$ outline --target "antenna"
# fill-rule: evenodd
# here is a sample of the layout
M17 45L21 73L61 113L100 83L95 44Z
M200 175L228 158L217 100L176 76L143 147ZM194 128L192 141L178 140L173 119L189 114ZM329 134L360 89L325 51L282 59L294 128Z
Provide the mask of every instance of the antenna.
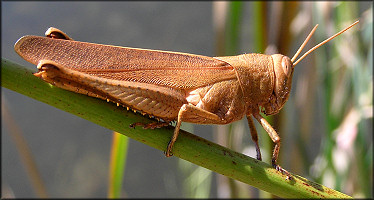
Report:
M309 50L295 62L293 62L296 58L300 53L301 51L309 40L310 38L313 34L318 25L318 24L315 26L304 42L296 53L294 57L292 58L293 66L295 66L304 58L313 51L315 50L326 43L333 39L337 36L341 34L352 27L358 23L359 23L359 20L358 20L346 28L344 29L332 36L315 46Z
M312 30L305 40L304 41L303 43L295 54L291 60L293 63L297 57L301 52L302 50L305 46L311 37L314 33L317 27L318 27L318 23Z

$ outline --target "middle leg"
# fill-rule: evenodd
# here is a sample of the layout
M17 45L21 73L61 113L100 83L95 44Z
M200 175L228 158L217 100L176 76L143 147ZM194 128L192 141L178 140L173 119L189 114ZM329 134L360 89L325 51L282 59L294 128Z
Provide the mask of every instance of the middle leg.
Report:
M261 153L258 142L258 134L255 127L254 123L251 117L251 115L247 115L247 119L251 135L252 139L252 141L254 141L256 149L257 156L256 154L257 160L262 160L262 158Z

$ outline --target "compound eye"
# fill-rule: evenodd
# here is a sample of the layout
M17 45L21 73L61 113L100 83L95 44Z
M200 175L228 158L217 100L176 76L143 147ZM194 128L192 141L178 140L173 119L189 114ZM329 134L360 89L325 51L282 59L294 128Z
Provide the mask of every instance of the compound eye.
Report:
M289 58L285 56L282 59L282 68L284 72L287 76L288 77L290 77L292 70L292 63L290 59L291 58Z

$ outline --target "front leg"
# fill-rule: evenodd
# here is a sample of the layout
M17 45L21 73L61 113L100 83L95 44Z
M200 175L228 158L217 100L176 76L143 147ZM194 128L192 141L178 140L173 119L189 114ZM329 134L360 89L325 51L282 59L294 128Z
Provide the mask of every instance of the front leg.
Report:
M272 166L277 170L286 175L287 175L287 179L292 179L290 173L277 164L277 160L279 155L280 143L280 138L276 132L272 127L259 113L256 112L252 114L256 119L266 131L272 140L275 144L272 157Z

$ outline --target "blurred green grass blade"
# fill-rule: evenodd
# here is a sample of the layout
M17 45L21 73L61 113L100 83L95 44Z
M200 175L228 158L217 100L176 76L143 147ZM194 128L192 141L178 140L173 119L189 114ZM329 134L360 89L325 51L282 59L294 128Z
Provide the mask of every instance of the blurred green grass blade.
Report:
M334 127L332 118L330 114L331 102L331 94L332 90L331 85L332 84L330 71L327 64L327 57L329 53L326 48L331 44L327 43L327 44L323 46L318 49L318 55L316 52L314 55L316 62L317 69L319 77L321 81L318 87L321 91L322 112L321 116L325 118L321 120L325 122L326 127L325 130L325 134L322 134L321 150L323 154L323 158L322 159L326 160L328 167L324 168L317 178L315 179L319 182L323 180L323 175L326 171L331 170L334 172L335 170L332 164L332 153L333 145L332 132ZM320 12L320 10L317 6L317 4L313 4L313 10L312 8L313 16L313 24L320 24L319 29L315 34L316 41L322 41L326 38L326 34L327 30L325 29L327 21L325 23L323 16Z
M243 2L239 1L232 1L234 2L230 2L229 7L228 15L227 26L226 43L225 48L226 46L226 55L233 55L237 54L239 50L239 46L240 30L241 26L242 6Z
M127 157L128 143L129 139L126 136L116 132L113 132L110 161L109 174L109 181L108 198L121 198L121 193L122 185Z
M251 10L253 14L252 20L254 25L252 29L251 29L253 33L253 48L255 52L264 53L266 48L267 43L268 45L267 30L267 16L268 2L264 1L256 1L252 3L252 8Z
M2 111L2 116L5 123L1 124L9 129L9 134L12 140L15 144L18 154L28 176L30 180L31 185L38 198L49 198L45 183L42 178L40 171L38 169L37 164L33 155L31 149L28 144L21 129L18 125L16 120L13 117L11 113L8 109L7 99L3 95L2 99L2 103L1 107Z
M362 42L360 44L365 48L360 48L362 51L357 58L359 58L361 62L357 64L362 67L363 73L367 80L359 79L363 82L360 83L363 89L363 94L360 96L359 101L360 105L357 107L361 108L362 103L364 105L360 112L365 113L369 113L371 108L371 116L363 113L364 119L360 121L359 127L361 134L358 135L359 140L355 146L361 149L356 153L360 156L362 156L358 171L363 172L358 174L361 176L357 179L360 180L359 185L366 198L367 197L373 197L373 135L371 134L372 130L373 115L372 111L373 107L373 45L364 45L367 44L373 44L373 6L366 11L362 21L364 25L361 33L362 38Z
M211 185L212 181L212 172L203 167L197 166L190 162L180 159L178 161L178 165L185 178L184 177L183 183L184 197L189 198L209 198Z

